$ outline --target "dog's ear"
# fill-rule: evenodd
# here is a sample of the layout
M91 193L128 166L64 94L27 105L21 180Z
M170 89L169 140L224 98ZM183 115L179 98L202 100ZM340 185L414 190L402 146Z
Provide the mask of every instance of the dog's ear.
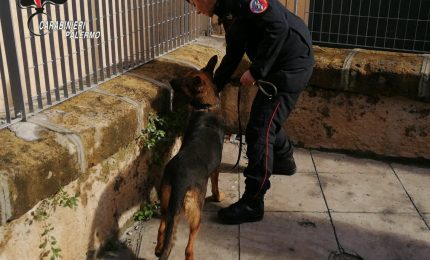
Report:
M212 75L214 71L214 69L217 63L218 59L217 55L214 55L208 62L208 63L205 68L204 68L201 70L209 73Z

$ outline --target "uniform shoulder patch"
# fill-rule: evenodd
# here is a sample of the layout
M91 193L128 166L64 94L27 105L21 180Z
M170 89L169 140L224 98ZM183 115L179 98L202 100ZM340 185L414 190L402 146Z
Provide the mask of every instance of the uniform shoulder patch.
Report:
M269 6L268 0L251 0L249 6L252 13L256 13L257 14L263 13Z

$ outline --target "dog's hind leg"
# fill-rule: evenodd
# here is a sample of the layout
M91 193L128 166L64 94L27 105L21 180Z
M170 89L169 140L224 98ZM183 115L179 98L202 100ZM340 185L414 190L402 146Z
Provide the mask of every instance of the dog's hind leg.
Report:
M158 232L157 243L155 250L155 255L159 257L161 254L163 247L165 236L166 225L167 215L170 197L171 195L171 186L166 184L164 184L161 188L161 219L159 228Z
M190 230L188 243L185 252L186 260L194 260L194 244L200 227L201 221L201 210L203 206L204 200L204 195L200 194L203 192L193 191L195 190L191 190L186 193L184 204L185 215L189 225Z
M219 191L219 184L218 186L219 178L219 169L217 168L211 175L211 183L212 199L217 202L221 202L224 199L225 195L224 193Z

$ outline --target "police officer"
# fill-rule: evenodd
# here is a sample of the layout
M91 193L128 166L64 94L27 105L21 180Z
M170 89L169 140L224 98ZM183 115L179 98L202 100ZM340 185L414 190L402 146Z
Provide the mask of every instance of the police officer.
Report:
M208 16L217 15L226 32L226 52L219 67L215 73L214 79L219 91L223 89L238 66L244 54L248 56L252 63L250 67L241 77L240 81L243 86L256 86L261 85L266 91L259 90L253 102L246 131L247 154L249 162L244 172L246 188L242 198L237 202L219 211L218 216L221 221L228 224L237 224L262 220L264 213L264 195L270 187L269 176L273 174L293 175L296 171L296 166L293 156L293 146L288 139L282 127L293 108L301 92L307 84L312 73L314 62L311 38L308 28L302 20L289 11L277 0L186 0L196 7L198 13L202 13ZM278 94L270 99L264 92L270 92L273 86L277 88ZM268 85L260 82L262 81L269 82Z

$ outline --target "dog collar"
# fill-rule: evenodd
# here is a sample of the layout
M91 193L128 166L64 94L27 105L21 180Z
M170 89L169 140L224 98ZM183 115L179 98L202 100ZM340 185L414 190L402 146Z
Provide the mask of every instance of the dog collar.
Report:
M199 103L191 102L191 106L196 110L208 110L216 108L220 108L220 103L214 104L203 104Z

